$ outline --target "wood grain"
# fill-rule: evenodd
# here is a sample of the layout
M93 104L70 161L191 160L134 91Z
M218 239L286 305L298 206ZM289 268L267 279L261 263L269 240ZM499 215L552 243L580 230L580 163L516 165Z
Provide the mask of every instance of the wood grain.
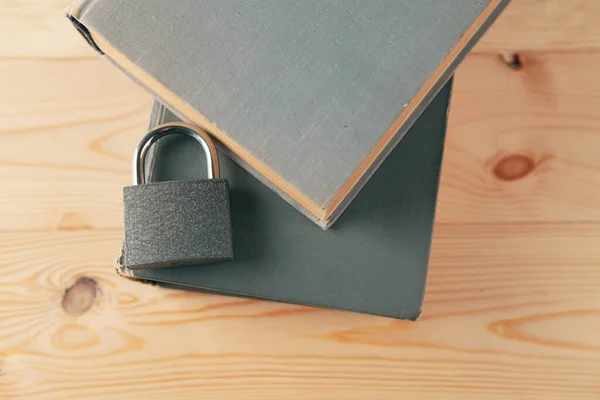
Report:
M74 30L73 26L67 21L65 10L72 0L0 0L0 23L2 34L2 40L0 40L0 58L44 58L48 59L63 58L95 58L96 54L91 48Z
M267 302L169 290L116 277L112 270L112 259L121 239L117 231L3 233L0 240L7 247L1 257L2 281L0 317L4 322L0 336L1 360L0 392L16 398L171 398L249 398L409 398L422 397L499 398L514 396L521 398L596 398L600 393L600 337L598 333L600 270L599 224L575 224L547 224L543 233L538 225L510 224L471 226L441 225L437 228L423 321L414 323L350 313ZM81 276L97 281L97 295L90 310L76 318L68 314L61 303L66 290Z
M594 50L600 48L600 27L597 22L600 18L600 2L595 0L512 0L508 7L476 47L474 52L493 53L509 51L555 51ZM95 53L79 35L74 34L72 25L65 20L65 10L72 0L0 0L0 24L3 34L10 40L0 40L0 57L33 58L95 58Z
M600 61L600 53L547 54L527 53L520 56L521 68L516 70L507 66L501 57L477 55L469 57L456 74L450 117L437 218L438 222L590 221L600 221L600 160L598 156L600 141L600 80L595 77Z
M474 52L494 53L506 51L550 51L555 52L597 50L600 46L600 27L598 23L600 16L600 2L593 0L511 0L510 4L494 25L487 33L476 47Z
M121 187L130 181L130 154L146 127L151 99L112 67L95 56L64 19L63 10L69 0L25 1L0 0L0 38L0 70L0 399L193 399L197 398L432 399L539 399L600 399L600 247L598 134L600 130L598 54L591 52L545 52L594 48L595 1L515 0L478 49L484 51L544 49L520 54L521 68L511 69L498 55L472 55L457 73L423 318L418 323L276 303L171 290L117 277L112 270L122 236ZM501 23L509 18L519 35L514 37ZM545 24L550 14L562 22ZM534 17L522 14L537 6Z
M136 143L145 133L152 99L118 71L101 59L86 60L0 59L0 142L0 179L5 190L0 190L0 230L118 228L122 226L122 187L131 183L131 159Z

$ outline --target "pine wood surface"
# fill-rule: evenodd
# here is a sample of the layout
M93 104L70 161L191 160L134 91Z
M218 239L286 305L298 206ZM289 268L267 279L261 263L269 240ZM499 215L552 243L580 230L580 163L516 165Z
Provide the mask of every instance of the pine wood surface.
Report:
M552 51L556 52L588 50L600 48L600 31L597 26L600 19L600 3L596 0L511 0L510 4L493 26L475 48L474 52L495 53L503 51ZM69 0L0 0L0 23L2 27L2 40L0 40L0 57L41 58L63 58L94 57L88 46L78 35L73 35L73 28L64 21L65 8L73 1Z
M216 398L409 399L600 398L600 201L600 77L600 54L593 51L600 29L590 22L597 11L594 1L515 0L477 49L481 53L469 57L456 74L430 269L422 320L416 323L343 312L254 300L170 290L117 277L112 270L122 236L121 187L130 183L130 158L134 146L146 128L151 98L111 66L97 57L62 17L65 0L32 1L0 1L0 399L168 399ZM519 36L505 27L520 26Z

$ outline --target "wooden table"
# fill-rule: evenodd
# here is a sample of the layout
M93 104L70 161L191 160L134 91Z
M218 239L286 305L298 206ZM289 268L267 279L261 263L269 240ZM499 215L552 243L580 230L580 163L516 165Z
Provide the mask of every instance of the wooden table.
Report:
M313 399L528 398L600 398L600 28L600 2L593 0L516 0L457 72L430 269L422 321L414 323L351 313L253 300L169 290L117 277L112 270L122 236L122 186L129 184L131 151L145 129L152 99L90 50L62 15L68 0L0 0L0 398L37 399L210 399L309 398Z

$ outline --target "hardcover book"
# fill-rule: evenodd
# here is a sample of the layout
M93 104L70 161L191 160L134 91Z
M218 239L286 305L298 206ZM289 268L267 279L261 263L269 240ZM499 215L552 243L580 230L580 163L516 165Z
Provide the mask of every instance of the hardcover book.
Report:
M181 118L198 125L214 136L223 151L286 200L325 229L333 223L400 140L434 96L451 76L459 62L509 0L253 0L170 0L77 0L69 10L69 17L90 44L158 98Z
M450 90L449 82L433 100L405 137L391 153L332 228L324 231L304 217L272 191L223 153L219 154L222 177L229 180L233 235L234 260L226 263L175 268L132 270L118 266L117 273L133 279L161 282L178 287L355 311L403 319L416 320L420 314L426 280ZM196 140L184 135L171 135L158 141L147 163L148 181L189 180L204 177L206 167L202 149ZM162 105L155 102L151 120L151 126L178 119Z

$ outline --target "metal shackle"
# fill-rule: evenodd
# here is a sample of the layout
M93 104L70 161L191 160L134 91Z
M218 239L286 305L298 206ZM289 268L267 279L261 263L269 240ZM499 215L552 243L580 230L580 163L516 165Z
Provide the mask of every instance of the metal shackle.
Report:
M152 145L163 137L174 134L184 134L192 137L197 140L201 144L206 156L207 172L207 179L212 179L219 178L220 174L217 151L211 138L206 132L191 124L177 122L163 124L156 127L149 131L142 139L136 148L133 159L133 183L136 185L145 184L146 179L145 172L145 162L147 154Z

